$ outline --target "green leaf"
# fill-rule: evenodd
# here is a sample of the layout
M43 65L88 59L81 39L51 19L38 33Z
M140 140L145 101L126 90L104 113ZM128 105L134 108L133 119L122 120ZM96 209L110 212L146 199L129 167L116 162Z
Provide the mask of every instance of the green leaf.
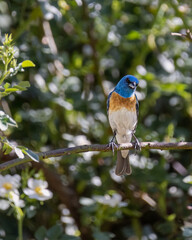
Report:
M35 64L30 60L26 60L24 61L23 61L21 65L22 65L23 68L31 67L35 67Z
M27 81L22 81L20 82L16 85L10 87L10 84L8 83L5 84L3 89L1 93L2 98L4 96L6 96L10 94L10 93L19 91L23 91L27 90L28 87L30 87L30 83Z
M18 83L20 84L16 85L24 88L30 87L30 83L27 81L22 81Z
M15 85L14 88L17 88L17 92L18 90L22 91L27 90L28 87L30 87L30 83L27 81L21 81L23 82L19 82L18 85Z
M100 239L105 240L109 240L113 238L114 236L115 235L109 232L103 232L97 231L93 233L94 239L97 240L102 240Z
M21 89L16 88L18 87L16 86L12 87L14 88L9 88L5 89L5 92L8 93L15 92Z
M42 226L35 232L35 236L36 240L44 240L46 236L46 231L47 231L45 227L43 226Z
M69 235L65 235L65 234L60 238L58 239L61 240L80 240L80 238L78 237L73 236Z
M167 216L167 220L170 221L174 221L176 217L176 214L171 214Z
M22 150L23 153L27 155L33 160L37 162L39 162L39 156L35 153L32 151L28 149L24 149L26 150Z
M30 87L30 83L27 81L21 81L23 82L18 82L20 83L16 86L19 88L25 88L25 89L29 87Z
M54 226L50 228L47 232L47 237L49 237L49 239L56 239L62 234L63 230L61 226L59 225L54 225Z
M125 214L131 217L141 217L142 215L142 213L134 209L124 208L123 211Z
M8 123L7 125L4 121L2 121L0 117L0 130L2 131L6 131L8 127Z
M9 154L12 150L12 147L6 142L4 142L2 150L4 154L5 155Z
M5 89L9 88L10 84L11 83L5 83L4 86Z
M134 30L132 31L128 34L126 35L126 39L130 40L134 40L142 38L141 37L141 36L140 32Z
M17 123L9 116L2 111L0 111L0 130L4 131L7 130L7 129L9 125L12 126L17 127Z
M14 148L15 152L19 158L24 158L24 155L21 149L16 147L15 146L15 150Z

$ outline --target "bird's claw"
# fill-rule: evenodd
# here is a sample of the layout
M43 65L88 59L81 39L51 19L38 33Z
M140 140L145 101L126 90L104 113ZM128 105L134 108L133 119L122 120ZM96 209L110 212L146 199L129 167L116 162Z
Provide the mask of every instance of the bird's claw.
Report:
M109 143L108 146L108 148L111 148L113 153L114 156L114 148L117 148L118 146L114 141L114 140L116 136L116 131L115 129L113 136L113 137Z
M135 153L136 153L141 151L141 145L139 141L138 142L138 138L134 143Z
M110 141L108 145L108 148L111 148L113 153L114 156L114 148L117 148L118 146L115 142L111 141Z
M141 151L141 145L139 141L136 137L134 133L134 131L132 134L135 140L134 144L135 154L140 151Z

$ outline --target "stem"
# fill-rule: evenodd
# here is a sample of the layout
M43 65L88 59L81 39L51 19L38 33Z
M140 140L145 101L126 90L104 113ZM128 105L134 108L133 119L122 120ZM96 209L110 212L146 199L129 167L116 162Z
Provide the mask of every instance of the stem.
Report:
M19 239L18 237L19 240L23 240L23 219L25 218L21 217L18 219L18 235Z
M7 67L8 69L8 65L9 64L5 63L5 66L3 75L0 80L0 85L1 85L7 76L8 74Z
M21 208L20 207L14 206L16 213L16 218L18 222L18 240L23 240L23 224L24 214Z

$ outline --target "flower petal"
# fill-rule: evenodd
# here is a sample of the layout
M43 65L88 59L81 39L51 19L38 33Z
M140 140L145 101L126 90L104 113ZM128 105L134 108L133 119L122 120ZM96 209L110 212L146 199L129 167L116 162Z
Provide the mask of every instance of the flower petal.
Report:
M5 200L0 200L0 208L1 210L5 210L9 208L10 204L9 205L9 201Z
M30 196L36 193L35 192L35 191L29 188L25 188L24 190L23 188L23 192L27 195Z

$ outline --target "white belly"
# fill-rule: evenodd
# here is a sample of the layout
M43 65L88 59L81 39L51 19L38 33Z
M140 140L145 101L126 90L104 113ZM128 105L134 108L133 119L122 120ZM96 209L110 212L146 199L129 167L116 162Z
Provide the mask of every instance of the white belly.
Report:
M135 112L129 111L125 108L120 109L122 110L114 111L110 111L108 112L109 122L112 129L114 132L116 129L116 139L119 144L122 143L131 142L132 135L132 131L135 129L137 122L137 116ZM127 152L129 151L125 150L120 152L122 152L122 155L126 156L129 153Z

